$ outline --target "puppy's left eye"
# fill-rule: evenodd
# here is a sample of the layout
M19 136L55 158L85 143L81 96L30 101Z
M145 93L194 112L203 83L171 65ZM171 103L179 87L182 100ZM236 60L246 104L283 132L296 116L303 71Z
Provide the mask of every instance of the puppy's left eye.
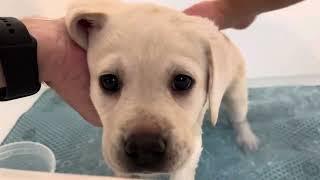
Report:
M175 76L172 83L172 89L176 91L185 91L191 89L193 84L193 80L190 76L182 74L178 74L180 75Z

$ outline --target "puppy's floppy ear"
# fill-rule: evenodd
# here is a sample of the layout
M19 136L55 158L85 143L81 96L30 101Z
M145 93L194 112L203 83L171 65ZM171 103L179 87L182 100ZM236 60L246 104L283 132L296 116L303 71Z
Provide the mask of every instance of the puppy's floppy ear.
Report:
M65 19L67 29L70 37L81 47L87 50L91 32L98 31L107 23L108 15L119 9L120 2L115 0L76 0L71 4L67 10L67 13Z
M192 33L188 32L190 36L193 36L196 31L196 37L200 37L199 38L202 43L206 53L208 69L208 83L207 89L208 95L207 95L209 103L212 125L213 123L214 127L217 122L221 103L224 95L227 89L233 78L233 71L238 64L232 64L237 61L232 61L232 59L235 55L235 50L232 43L230 41L218 28L211 20L203 18L191 16L188 16L188 20L184 22L187 26L185 27L191 27Z
M217 122L220 106L224 95L227 89L233 78L233 66L237 66L236 64L232 64L232 60L231 62L230 59L233 55L232 54L234 50L230 41L221 32L217 30L210 32L209 42L209 46L207 51L209 75L208 80L209 80L208 93L212 125L213 123L214 127Z

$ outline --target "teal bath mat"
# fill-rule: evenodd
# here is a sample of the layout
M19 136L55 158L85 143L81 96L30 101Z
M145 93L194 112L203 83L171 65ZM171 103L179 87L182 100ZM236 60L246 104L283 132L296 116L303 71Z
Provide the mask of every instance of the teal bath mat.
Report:
M204 148L197 172L196 179L203 180L279 180L291 179L304 180L320 180L320 87L275 87L273 88L258 88L249 90L249 112L248 117L254 131L260 139L261 143L260 149L256 152L251 154L244 154L235 143L232 129L226 120L227 116L222 109L217 127L213 128L208 120L207 115L203 128L203 142ZM46 145L54 151L57 159L57 172L96 175L112 175L111 171L104 162L101 153L101 129L93 127L85 121L72 109L61 100L52 90L47 90L29 111L23 115L3 144L19 141L35 141Z

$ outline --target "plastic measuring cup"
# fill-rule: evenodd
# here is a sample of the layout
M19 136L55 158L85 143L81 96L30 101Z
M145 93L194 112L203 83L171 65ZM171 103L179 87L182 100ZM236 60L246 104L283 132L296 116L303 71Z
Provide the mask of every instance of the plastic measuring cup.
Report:
M46 172L55 172L56 162L54 154L48 147L39 143L31 142L23 141L25 142L18 142L4 145L0 147L0 168L14 169L23 170L37 171Z

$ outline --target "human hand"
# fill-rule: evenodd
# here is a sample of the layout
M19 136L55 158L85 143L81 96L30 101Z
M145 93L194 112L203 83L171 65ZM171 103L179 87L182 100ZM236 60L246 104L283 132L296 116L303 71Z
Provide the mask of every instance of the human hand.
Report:
M256 16L254 13L242 14L241 13L236 11L238 9L232 10L232 9L234 5L233 4L229 4L229 1L225 0L217 0L213 1L203 1L192 6L183 11L187 14L191 15L195 15L208 18L214 22L219 28L220 29L234 28L237 29L243 29L247 27L255 20Z
M190 15L195 15L208 18L214 21L217 26L221 29L232 28L239 29L243 29L249 26L255 20L256 16L262 13L284 8L302 1L304 0L267 0L269 1L263 0L212 0L208 1L204 1L194 5L188 8L183 12Z
M89 74L85 51L79 47L70 39L65 27L64 21L63 19L53 20L27 18L22 20L28 29L29 32L37 39L38 45L38 63L40 80L48 85L52 88L72 107L77 111L90 123L97 126L101 126L100 120L89 96L89 89L90 85L89 78Z

